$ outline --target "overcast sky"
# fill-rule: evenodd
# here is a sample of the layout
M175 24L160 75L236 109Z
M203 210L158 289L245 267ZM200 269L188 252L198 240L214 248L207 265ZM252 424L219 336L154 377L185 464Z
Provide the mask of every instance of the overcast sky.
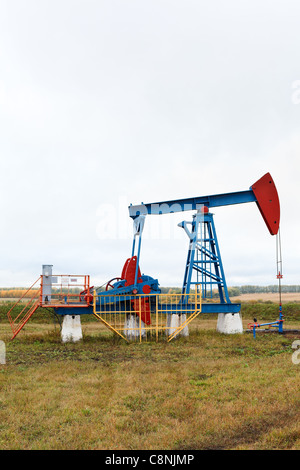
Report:
M300 90L300 4L298 0L39 0L0 0L0 150L1 200L0 286L29 286L39 277L42 264L53 264L55 274L91 274L91 284L99 285L120 274L125 260L131 255L132 222L128 215L128 205L247 189L266 172L270 172L278 189L281 205L281 226L284 284L300 284L299 267ZM228 285L255 284L276 284L276 240L269 233L255 204L216 208L214 215ZM176 225L180 220L191 220L192 212L168 216L149 216L146 222L140 263L142 272L157 278L162 285L182 285L188 245L186 234Z

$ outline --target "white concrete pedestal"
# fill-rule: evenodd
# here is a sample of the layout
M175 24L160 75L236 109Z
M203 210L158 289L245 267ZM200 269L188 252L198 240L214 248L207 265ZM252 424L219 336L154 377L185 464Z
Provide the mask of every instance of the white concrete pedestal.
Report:
M217 327L217 331L221 333L228 334L238 334L243 333L243 328L240 313L233 314L231 313L220 313L218 316Z
M126 317L124 327L124 334L128 340L135 340L139 339L140 335L145 338L146 334L145 327L145 323L135 314L128 314Z
M63 321L61 335L62 342L66 343L67 342L76 342L82 339L83 335L82 334L80 315L65 315L63 319Z
M175 332L180 326L186 322L186 314L178 315L180 314L168 314L167 321L167 327L166 334L169 336L175 333ZM174 336L174 338L177 337L182 336L187 337L189 336L189 332L188 325L185 325L183 329Z

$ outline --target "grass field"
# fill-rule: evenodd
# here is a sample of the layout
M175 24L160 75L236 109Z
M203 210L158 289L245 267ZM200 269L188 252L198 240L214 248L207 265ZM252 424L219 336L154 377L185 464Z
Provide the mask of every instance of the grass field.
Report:
M126 343L115 337L98 322L82 321L84 340L78 343L61 344L59 326L46 318L33 319L13 342L9 340L11 333L5 317L1 314L0 339L6 343L6 365L0 365L0 449L66 449L145 450L248 449L300 449L300 365L292 363L292 342L300 338L300 334L258 333L256 339L249 333L238 335L223 335L216 332L216 318L201 317L191 323L189 339L182 338L169 343L163 340L157 343ZM253 310L258 317L272 317L276 306L265 304L248 304L242 309L244 328L252 318ZM284 328L300 328L300 305L295 304Z

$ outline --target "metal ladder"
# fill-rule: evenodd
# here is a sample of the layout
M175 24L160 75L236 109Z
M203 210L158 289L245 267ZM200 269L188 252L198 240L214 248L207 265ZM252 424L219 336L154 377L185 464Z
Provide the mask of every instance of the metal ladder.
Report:
M10 325L12 329L13 335L11 339L14 339L31 317L40 305L41 303L41 288L40 286L37 292L35 289L33 295L30 297L28 302L26 302L24 306L14 319L13 317L13 313L17 305L26 297L29 292L33 290L33 289L41 278L40 276L35 282L20 298L12 307L7 314Z

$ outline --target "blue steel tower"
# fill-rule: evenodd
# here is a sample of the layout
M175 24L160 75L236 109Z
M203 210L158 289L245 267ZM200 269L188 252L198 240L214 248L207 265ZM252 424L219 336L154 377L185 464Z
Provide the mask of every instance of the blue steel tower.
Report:
M189 246L182 289L182 294L189 294L191 287L197 288L200 285L203 300L213 298L214 291L218 292L220 304L231 303L229 298L223 266L212 213L209 213L208 207L204 206L193 216L192 222L188 222L184 221L179 224L185 231L189 238Z

